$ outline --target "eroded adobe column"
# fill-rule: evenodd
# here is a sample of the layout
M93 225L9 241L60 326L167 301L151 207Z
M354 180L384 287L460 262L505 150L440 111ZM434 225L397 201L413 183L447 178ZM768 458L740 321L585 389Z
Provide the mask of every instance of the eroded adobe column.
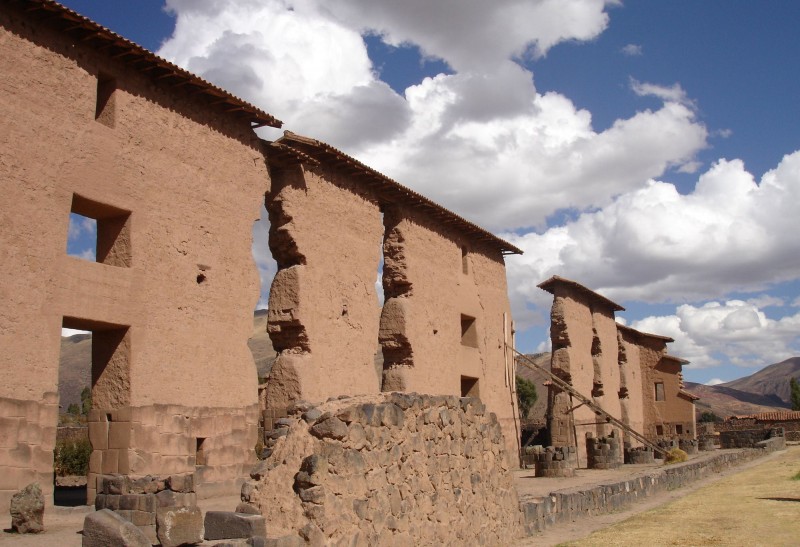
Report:
M554 296L551 312L551 339L552 345L551 372L568 383L572 383L570 355L570 341L565 312L564 297ZM571 399L568 393L561 390L555 384L551 384L548 391L548 425L552 446L575 446L574 425L572 412L569 411L571 407Z
M379 342L382 348L384 360L383 368L382 391L405 391L408 386L407 374L413 365L413 351L406 331L409 300L412 294L412 284L408 276L408 265L406 259L405 239L400 225L402 217L395 207L384 212L385 235L383 244L384 262L382 281L385 299L380 319Z
M279 412L286 408L292 401L300 399L302 390L298 368L310 363L310 353L306 328L301 319L301 309L302 279L307 258L299 251L292 217L284 203L291 198L292 189L304 186L302 167L298 166L282 169L279 176L273 178L273 190L267 198L266 203L270 223L269 246L278 268L270 289L267 330L273 346L278 354L270 373L266 391L267 412Z

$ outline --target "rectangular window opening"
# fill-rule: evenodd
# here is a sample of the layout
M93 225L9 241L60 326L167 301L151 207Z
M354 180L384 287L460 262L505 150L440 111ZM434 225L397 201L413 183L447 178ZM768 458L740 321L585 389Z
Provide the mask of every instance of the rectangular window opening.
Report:
M206 438L201 438L197 437L196 440L196 450L195 461L196 467L205 466L206 464L205 444Z
M117 88L116 81L113 77L100 73L97 80L96 106L95 119L102 124L112 128L115 126L116 96L115 92Z
M461 344L464 346L476 348L478 347L478 337L476 323L476 319L473 317L461 314Z
M656 382L655 385L655 400L658 401L664 401L665 399L664 383L662 382Z
M468 249L464 246L461 247L462 267L462 273L466 275L469 274Z
M130 267L132 262L131 235L131 212L74 194L70 212L67 242L67 255L119 267Z
M683 427L681 424L677 424L675 427L677 436L678 435L682 435L683 433Z
M462 375L460 379L461 383L461 397L471 397L478 398L480 397L479 388L479 382L478 378L463 376Z
M656 425L656 435L659 436L663 436L664 432L663 426L661 425Z

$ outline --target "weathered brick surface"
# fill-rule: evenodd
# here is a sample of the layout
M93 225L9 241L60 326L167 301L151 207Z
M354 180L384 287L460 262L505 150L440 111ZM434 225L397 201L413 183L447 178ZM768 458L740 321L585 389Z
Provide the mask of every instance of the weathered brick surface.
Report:
M548 447L534 454L535 460L535 477L570 477L574 476L577 465L576 448L572 446L564 447Z

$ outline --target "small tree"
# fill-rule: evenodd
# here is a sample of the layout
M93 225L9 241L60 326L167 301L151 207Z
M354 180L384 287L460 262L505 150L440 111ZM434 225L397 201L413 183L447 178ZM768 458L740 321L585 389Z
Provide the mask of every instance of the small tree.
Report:
M533 407L538 398L536 387L534 383L516 375L516 386L519 412L522 419L526 419L530 411Z
M711 411L704 411L701 415L698 422L716 422L720 421L719 417L715 413Z
M81 400L81 413L83 416L87 416L92 406L92 402L91 391L89 387L85 387L82 391L80 396Z
M793 376L790 380L790 395L792 410L796 411L800 410L800 383Z
M79 407L76 403L72 403L68 406L67 410L67 414L74 417L78 417L80 413L80 411Z

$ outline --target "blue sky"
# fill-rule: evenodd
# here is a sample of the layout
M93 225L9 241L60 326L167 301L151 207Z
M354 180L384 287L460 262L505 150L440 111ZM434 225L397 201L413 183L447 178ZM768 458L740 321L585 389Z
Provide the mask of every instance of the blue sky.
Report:
M285 128L325 140L524 248L524 257L508 257L509 289L519 330L518 344L523 351L546 349L550 296L534 286L553 274L575 279L627 307L620 317L635 328L675 337L671 351L693 362L684 369L688 381L734 380L763 366L800 353L800 245L797 240L796 204L800 201L800 100L800 42L795 35L800 3L771 0L756 3L719 0L621 3L598 0L504 0L491 3L467 0L458 4L410 0L402 5L383 0L222 2L209 0L150 0L66 0L64 4L265 109L286 122ZM264 222L254 230L254 254L262 273L264 294L274 269L266 249ZM69 252L86 255L91 227L74 222Z

